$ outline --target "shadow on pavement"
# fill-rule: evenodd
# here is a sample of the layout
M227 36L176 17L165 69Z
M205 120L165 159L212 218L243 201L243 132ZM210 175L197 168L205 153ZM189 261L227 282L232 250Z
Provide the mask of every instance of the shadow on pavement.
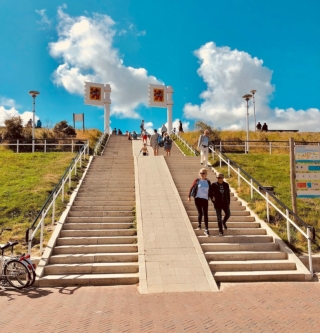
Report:
M53 292L51 291L46 289L34 288L33 287L26 289L19 290L11 287L6 287L8 288L4 288L0 289L0 297L7 297L8 300L13 300L17 298L18 297L24 296L29 298L34 299L42 297L47 296Z

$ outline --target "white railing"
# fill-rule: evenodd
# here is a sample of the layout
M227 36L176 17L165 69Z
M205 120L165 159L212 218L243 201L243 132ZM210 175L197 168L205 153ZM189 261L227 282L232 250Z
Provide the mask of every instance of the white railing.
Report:
M8 146L16 146L16 153L19 153L24 146L28 147L29 146L31 147L30 152L42 152L46 153L50 148L55 147L62 147L69 146L71 152L74 152L75 148L78 147L82 147L84 143L82 142L90 142L87 140L82 140L84 141L77 139L78 140L72 139L35 139L33 144L33 140L27 140L23 139L25 140L16 140L16 142L15 143L3 141L0 143L0 147L3 146L7 147ZM41 147L42 148L37 150L37 147Z
M94 156L97 155L100 148L103 144L103 140L104 141L106 136L108 135L107 141L105 142L104 147L106 146L109 140L110 136L108 133L104 132L100 137L96 144L94 148L93 153Z
M187 148L195 155L199 155L199 153L195 148L190 145L182 138L177 134L174 134L178 141L179 141Z
M45 227L44 221L50 210L52 211L52 225L54 225L56 216L55 211L55 207L56 201L60 193L62 202L64 202L65 192L65 185L68 184L69 189L71 186L71 178L73 171L75 176L77 173L78 163L81 169L82 165L82 160L86 160L86 150L88 153L89 147L88 142L82 146L82 147L78 154L73 160L65 173L56 186L52 193L48 198L39 213L32 225L28 230L27 234L28 250L28 254L31 255L32 241L40 228L40 253L43 254L43 247L44 225Z
M254 191L260 195L266 202L266 209L267 219L270 223L270 216L269 211L271 206L287 221L287 234L288 242L291 243L291 236L290 225L297 229L306 239L308 244L309 269L313 276L312 254L312 250L311 245L312 241L311 238L313 227L305 224L306 232L299 227L289 216L289 212L293 213L286 207L286 213L284 213L269 199L270 195L266 190L265 192L266 194L261 193L260 190L253 185L254 180L252 177L248 181L241 173L241 169L239 168L235 169L230 163L230 159L224 159L220 152L215 152L210 146L208 150L211 150L213 158L215 154L219 159L220 165L220 169L223 161L227 165L228 169L228 177L230 177L231 170L235 172L238 177L238 186L240 187L241 183L241 179L249 185L251 194L251 199L253 199L253 195Z

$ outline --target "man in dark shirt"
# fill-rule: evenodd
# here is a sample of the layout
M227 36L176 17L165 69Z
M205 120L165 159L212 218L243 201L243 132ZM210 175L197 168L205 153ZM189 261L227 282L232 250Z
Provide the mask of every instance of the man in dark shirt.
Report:
M223 227L226 231L227 229L226 223L231 215L230 212L230 191L229 184L224 181L224 175L220 173L217 176L217 182L213 183L210 188L210 195L209 195L213 202L216 211L218 223L219 232L219 236L223 236ZM224 218L222 221L222 209L224 212Z

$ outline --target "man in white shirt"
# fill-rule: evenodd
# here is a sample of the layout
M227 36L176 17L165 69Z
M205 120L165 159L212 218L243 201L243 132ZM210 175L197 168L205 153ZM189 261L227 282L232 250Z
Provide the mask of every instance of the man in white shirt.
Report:
M200 161L201 165L209 166L208 163L208 156L209 138L209 131L207 130L205 130L203 135L200 135L198 142L198 149L200 149L201 157Z

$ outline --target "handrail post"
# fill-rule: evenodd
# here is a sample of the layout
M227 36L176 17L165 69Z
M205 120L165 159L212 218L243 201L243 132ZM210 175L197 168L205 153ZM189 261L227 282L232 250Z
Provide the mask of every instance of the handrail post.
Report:
M266 192L266 198L267 198L266 202L267 216L267 221L270 222L269 206L269 195L267 191Z
M242 186L241 185L241 180L240 173L240 171L241 173L240 168L238 168L238 187Z
M61 201L64 202L64 193L65 179L63 179L61 187Z
M17 140L17 148L16 152L19 153L19 140Z
M71 149L72 154L74 151L74 141L72 138Z
M251 190L251 201L253 198L253 180L251 177L250 181L250 185L252 186L250 186Z
M68 177L69 175L69 189L71 186L71 175L72 169L70 169L69 173Z
M291 235L290 228L289 215L289 211L290 210L286 209L287 223L287 238L289 243L291 244Z
M272 143L270 140L269 145L269 151L271 155L272 153Z
M220 152L222 152L222 141L220 141Z
M32 233L32 228L29 228L28 233L28 253L31 257L32 240L32 235L33 231Z
M82 168L82 155L81 157L82 154L79 156L80 168Z
M228 159L228 178L230 178L230 159Z
M42 211L41 226L40 241L40 253L42 256L43 252L43 244L44 228L44 220L45 216L44 215L44 211Z
M307 229L308 244L308 248L309 264L309 269L313 277L313 270L312 257L311 240L311 230L310 232L311 227L308 226Z
M220 169L222 167L222 163L221 154L219 154L220 162Z
M44 153L46 153L46 140L44 140Z
M75 171L75 175L77 175L77 161L75 161L75 168L74 166Z
M52 225L54 225L55 219L55 207L56 193L54 193L53 196L52 211Z

